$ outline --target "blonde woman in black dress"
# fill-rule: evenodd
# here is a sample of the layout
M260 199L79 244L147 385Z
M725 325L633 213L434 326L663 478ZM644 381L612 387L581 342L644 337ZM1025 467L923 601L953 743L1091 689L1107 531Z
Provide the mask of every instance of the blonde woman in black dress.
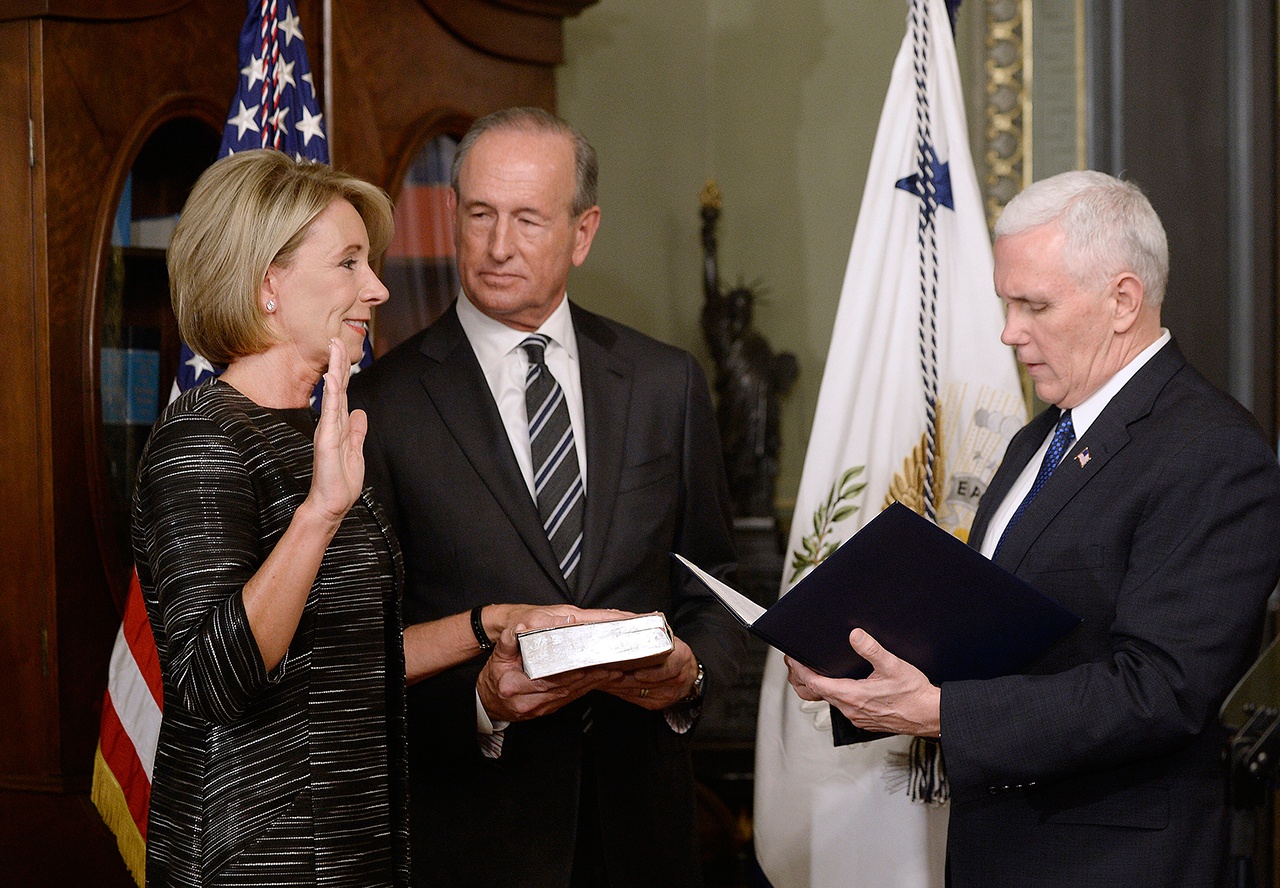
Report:
M148 834L147 883L152 886L403 885L408 874L404 731L404 665L400 623L400 552L384 518L363 487L364 414L346 410L349 357L360 355L372 309L389 295L369 264L391 240L393 209L382 190L325 166L295 162L277 151L255 151L232 156L211 166L196 185L176 228L169 254L172 297L182 335L195 351L227 367L221 378L185 392L160 416L142 458L134 507L134 551L164 678L164 714L156 756ZM326 389L318 422L307 402L322 373Z

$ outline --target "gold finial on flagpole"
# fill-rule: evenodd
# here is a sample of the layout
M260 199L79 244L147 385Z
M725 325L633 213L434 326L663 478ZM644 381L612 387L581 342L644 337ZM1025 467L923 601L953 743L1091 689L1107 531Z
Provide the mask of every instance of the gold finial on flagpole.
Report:
M704 186L701 192L700 201L702 207L718 210L721 208L721 194L717 186L715 179L711 177Z

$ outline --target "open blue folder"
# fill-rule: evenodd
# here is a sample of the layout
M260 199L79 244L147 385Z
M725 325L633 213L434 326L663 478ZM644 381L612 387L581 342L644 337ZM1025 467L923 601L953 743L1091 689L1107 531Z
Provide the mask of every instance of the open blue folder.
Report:
M674 555L758 637L811 669L834 678L866 678L872 667L852 650L847 637L853 628L862 628L890 652L916 666L933 682L989 678L1021 672L1078 624L1081 619L907 507L895 502L863 527L767 610L680 556Z

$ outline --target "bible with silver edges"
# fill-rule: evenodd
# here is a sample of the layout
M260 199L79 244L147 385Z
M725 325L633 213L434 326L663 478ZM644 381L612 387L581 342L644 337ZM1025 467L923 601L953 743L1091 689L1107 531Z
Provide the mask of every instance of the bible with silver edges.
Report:
M605 621L575 623L517 633L517 638L522 655L524 672L532 679L543 678L572 670L604 665L626 671L658 664L673 651L672 633L663 614L653 613Z

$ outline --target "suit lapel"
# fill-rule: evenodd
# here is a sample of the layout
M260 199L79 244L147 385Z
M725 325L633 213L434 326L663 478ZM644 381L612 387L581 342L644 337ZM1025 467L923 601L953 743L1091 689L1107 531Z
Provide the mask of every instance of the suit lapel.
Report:
M479 364L457 317L455 305L423 334L420 351L439 367L422 376L421 382L439 415L464 454L515 528L535 559L568 600L572 600L511 447L507 433Z
M1067 455L1015 526L1009 531L997 562L1013 572L1020 565L1025 555L1049 524L1113 457L1130 442L1129 426L1150 414L1156 398L1174 374L1186 363L1175 343L1171 342L1155 355L1111 400L1081 438L1074 443ZM1047 427L1036 441L1042 443Z
M624 456L632 384L630 363L612 351L617 337L598 317L570 304L579 355L586 441L587 480L582 561L579 566L578 601L583 604L591 598L593 583L604 557Z

